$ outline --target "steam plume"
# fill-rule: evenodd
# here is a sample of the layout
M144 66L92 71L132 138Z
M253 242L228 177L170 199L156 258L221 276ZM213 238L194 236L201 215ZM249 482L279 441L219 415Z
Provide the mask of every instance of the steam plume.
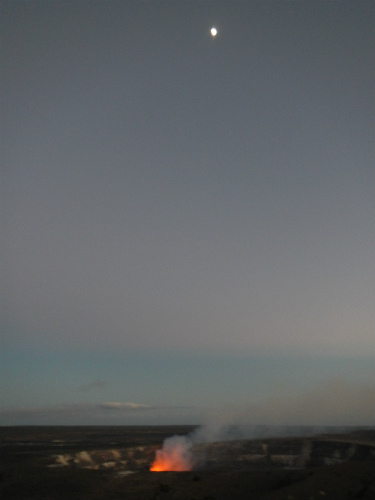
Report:
M188 437L182 436L175 436L166 439L161 450L157 450L155 459L150 469L150 470L155 472L166 471L187 471L191 470L194 464L193 461L193 457L191 452L192 442Z
M192 448L194 444L230 440L312 435L316 434L344 432L355 426L375 426L375 387L358 384L351 385L341 378L334 378L316 386L306 393L293 396L282 396L264 401L262 405L256 405L240 409L228 408L224 411L219 409L206 416L206 423L187 436L175 436L165 440L162 449L157 451L154 463L151 467L150 471L184 471L191 470L197 463L197 458L193 456Z

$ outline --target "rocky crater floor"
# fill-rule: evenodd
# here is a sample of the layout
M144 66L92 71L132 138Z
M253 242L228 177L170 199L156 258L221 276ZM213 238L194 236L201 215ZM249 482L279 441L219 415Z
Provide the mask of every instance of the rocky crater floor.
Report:
M375 430L370 430L341 434L326 434L304 437L264 438L193 444L190 450L194 463L192 472L148 472L156 451L160 448L165 438L174 435L188 435L194 428L182 427L126 428L1 428L1 498L28 500L35 498L52 499L70 498L79 500L99 499L195 499L208 500L282 498L286 500L336 498L342 500L359 498L375 500Z
M273 469L277 468L294 469L316 466L337 464L355 460L375 459L375 443L358 443L348 438L348 441L336 440L332 437L317 436L308 438L283 438L231 441L212 443L197 444L192 447L191 452L194 459L193 470L225 470L258 469ZM80 468L92 470L104 470L116 472L119 476L138 471L145 471L150 469L158 445L121 448L82 450L69 453L61 453L49 455L43 459L47 468Z

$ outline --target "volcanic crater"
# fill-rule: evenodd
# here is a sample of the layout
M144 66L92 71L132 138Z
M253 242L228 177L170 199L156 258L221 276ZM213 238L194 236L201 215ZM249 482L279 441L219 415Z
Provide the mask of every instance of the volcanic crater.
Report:
M365 430L341 434L325 434L295 437L243 439L205 443L194 443L189 440L193 427L135 428L84 428L1 428L2 474L2 498L25 500L40 498L49 499L134 499L207 499L224 500L235 498L244 499L248 498L299 499L336 498L341 500L358 498L375 499L375 430ZM150 472L150 468L161 449L163 441L173 443L173 435L179 435L180 444L188 443L187 455L190 465L181 472Z

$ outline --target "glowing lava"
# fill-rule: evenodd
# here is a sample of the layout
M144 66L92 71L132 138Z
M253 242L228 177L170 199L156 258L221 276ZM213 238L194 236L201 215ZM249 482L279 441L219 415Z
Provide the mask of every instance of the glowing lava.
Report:
M155 459L150 468L150 471L156 472L169 471L189 471L192 469L193 463L191 452L190 453L191 443L186 438L179 436L174 436L176 437L166 439L161 450L157 450L156 453Z

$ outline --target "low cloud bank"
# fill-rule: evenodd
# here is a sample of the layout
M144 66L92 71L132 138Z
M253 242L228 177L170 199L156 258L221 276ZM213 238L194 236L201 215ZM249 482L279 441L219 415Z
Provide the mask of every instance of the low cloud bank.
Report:
M229 439L240 437L261 437L260 433L270 433L269 429L278 428L279 433L291 433L291 427L308 426L313 429L316 427L327 426L345 427L350 426L375 426L375 386L363 383L351 383L342 378L335 378L324 381L301 394L282 393L246 406L227 405L207 410L199 415L199 409L191 407L161 405L155 406L143 403L114 401L91 404L65 404L47 407L10 408L0 410L0 425L86 425L150 425L179 423L180 424L190 424L198 422L202 424L193 440L202 442Z
M117 402L108 402L106 403L102 403L98 405L99 407L107 410L127 410L131 411L140 410L151 410L156 408L154 407L143 404L129 402L125 403Z
M132 402L118 402L114 401L91 404L80 403L74 404L64 404L52 406L40 407L6 408L0 409L0 425L119 425L183 425L199 422L196 408L188 406L154 405Z
M135 415L141 412L151 412L161 409L158 407L139 403L129 402L105 402L96 404L86 404L82 403L74 404L65 404L47 407L32 407L0 410L0 421L7 425L13 424L18 425L59 423L63 425L73 423L82 424L96 422L99 424L105 422L111 425L111 418L116 419L125 418L133 414Z

